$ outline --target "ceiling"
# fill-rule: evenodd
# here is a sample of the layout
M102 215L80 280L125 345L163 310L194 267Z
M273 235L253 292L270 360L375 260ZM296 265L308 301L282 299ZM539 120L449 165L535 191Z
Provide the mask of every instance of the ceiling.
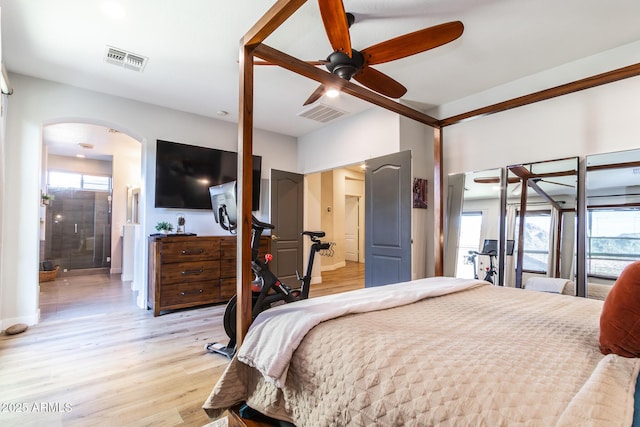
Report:
M2 58L8 71L58 82L236 123L238 116L238 63L239 40L273 4L274 0L213 1L209 0L113 0L34 0L28 1L0 0L2 23ZM500 85L640 40L640 3L636 0L537 0L344 0L345 9L355 15L357 21L350 29L353 47L359 50L406 33L450 21L461 20L465 27L463 35L449 44L403 59L374 66L406 86L408 90L402 101L421 106L424 110L477 94ZM302 104L317 86L315 82L275 66L263 66L255 68L255 97L254 122L256 127L292 136L302 136L324 125L297 115L304 110ZM324 59L331 53L316 1L310 0L265 41L271 46L303 60ZM105 57L107 45L148 58L143 70L138 72L107 63ZM346 117L372 107L365 102L344 94L336 99L317 101L346 112ZM104 11L105 5L117 6L109 12ZM628 65L639 60L631 57Z

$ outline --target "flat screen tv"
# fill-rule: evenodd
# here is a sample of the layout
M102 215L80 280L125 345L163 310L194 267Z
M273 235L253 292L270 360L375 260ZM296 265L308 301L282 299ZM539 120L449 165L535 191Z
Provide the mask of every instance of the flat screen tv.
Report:
M236 152L184 144L161 140L157 140L156 157L155 196L155 208L212 209L209 187L218 185L237 180L237 166L238 158ZM253 155L253 178L252 211L259 210L260 194L261 162L261 156Z

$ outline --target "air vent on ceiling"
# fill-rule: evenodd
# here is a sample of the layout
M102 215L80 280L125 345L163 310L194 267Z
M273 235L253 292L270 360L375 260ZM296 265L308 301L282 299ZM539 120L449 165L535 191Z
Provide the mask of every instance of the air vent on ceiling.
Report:
M113 64L128 69L141 72L146 65L148 58L117 48L107 46L105 59L107 63Z
M298 116L303 117L323 123L325 123L343 116L346 112L337 109L333 107L328 106L324 104L319 104L298 114Z

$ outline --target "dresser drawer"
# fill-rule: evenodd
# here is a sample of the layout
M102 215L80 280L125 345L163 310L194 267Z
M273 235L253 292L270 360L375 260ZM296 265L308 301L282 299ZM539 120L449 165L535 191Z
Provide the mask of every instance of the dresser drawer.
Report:
M219 300L219 285L218 280L214 283L208 281L204 282L193 282L162 286L160 296L160 305L162 309L186 307L196 304L206 304L215 302Z
M220 255L220 244L214 240L208 239L193 239L189 241L163 241L161 245L161 251L160 258L162 264L167 263L191 261L219 259Z
M220 261L192 261L173 264L164 264L161 268L161 286L177 283L185 282L208 281L217 281L220 276Z
M236 282L236 278L227 278L225 279L220 279L220 300L228 300L232 298L236 294L237 288Z

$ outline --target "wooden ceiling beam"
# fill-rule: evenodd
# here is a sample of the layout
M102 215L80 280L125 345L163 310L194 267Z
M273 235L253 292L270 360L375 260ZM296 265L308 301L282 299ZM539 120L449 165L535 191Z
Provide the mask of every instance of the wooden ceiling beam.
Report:
M629 168L635 168L640 167L640 161L634 161L630 162L626 162L611 164L597 165L587 166L587 171L604 170L608 169Z
M536 92L509 100L474 110L444 119L439 122L442 127L453 125L465 121L492 114L523 106L545 100L610 83L624 79L640 75L640 63L632 65L607 72L548 89Z
M307 1L305 0L278 0L245 35L242 39L241 44L245 47L252 47L261 43L281 25Z
M527 185L531 188L541 197L546 200L555 208L559 211L562 211L562 207L549 195L534 181L532 180L526 180Z
M264 44L257 45L253 52L254 56L268 62L272 63L295 73L319 82L328 86L339 87L341 91L358 98L406 117L435 128L439 128L438 120L435 118L385 97L356 84L352 83L314 66Z

